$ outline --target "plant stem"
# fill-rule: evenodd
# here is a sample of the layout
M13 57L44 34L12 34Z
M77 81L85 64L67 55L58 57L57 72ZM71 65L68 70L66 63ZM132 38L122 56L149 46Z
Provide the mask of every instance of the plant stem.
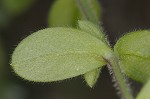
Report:
M96 24L99 24L99 20L97 19L99 19L95 14L91 6L91 0L75 0L77 1L77 5L78 5L82 14L84 18L85 19L92 22Z
M133 99L133 97L130 90L129 86L126 84L126 80L124 75L122 74L121 69L119 65L119 63L117 58L114 54L113 56L115 56L109 59L105 59L107 63L107 66L110 72L111 75L112 73L113 80L115 83L115 87L119 90L121 97L121 99Z
M121 71L121 69L119 65L118 59L114 53L112 58L106 59L104 56L104 59L107 63L109 70L113 75L113 79L116 83L115 87L118 89L119 89L121 96L122 99L133 99L133 97L130 91L130 89L128 85L126 84L126 80L124 76ZM90 5L91 0L76 0L81 12L82 12L83 15L85 19L94 23L97 24L99 23L99 21L97 17L94 13L93 9L91 7L91 3Z

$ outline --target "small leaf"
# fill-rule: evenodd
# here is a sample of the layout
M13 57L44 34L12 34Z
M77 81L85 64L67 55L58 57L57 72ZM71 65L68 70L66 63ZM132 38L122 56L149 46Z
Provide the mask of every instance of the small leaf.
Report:
M142 30L144 31L140 31L132 32L124 36L120 39L117 42L114 49L116 53L119 57L122 70L124 70L124 73L131 78L137 81L145 83L143 82L145 82L149 79L150 75L150 43L150 31Z
M84 74L84 78L88 85L89 86L92 88L96 83L98 78L99 78L99 74L101 70L102 67L98 68L100 69L95 69L91 71ZM100 65L103 66L105 64Z
M102 32L101 30L100 32L99 26L98 26L94 24L89 21L78 21L79 27L80 29L92 35L93 36L98 38L99 39L104 41L104 37L105 38L103 33ZM101 71L101 68L97 69L96 69L89 72L85 74L84 75L85 80L90 87L92 88L96 83L99 76L99 72ZM103 60L101 56L101 65L100 63L101 67L105 65L106 64L104 60Z
M144 86L140 92L137 96L137 98L135 99L150 99L150 80L148 80L148 81Z
M98 39L92 36L87 33L80 30L68 28L63 28L60 27L56 28L50 28L38 31L39 32L34 33L22 41L17 47L14 52L12 56L12 61L11 63L12 67L17 74L22 77L30 81L45 82L50 82L55 81L62 80L84 74L90 71L101 67L101 58L102 56L107 57L111 57L111 51L109 47Z
M79 27L80 29L92 35L93 36L94 36L103 41L105 41L105 36L102 31L102 27L101 30L98 25L96 25L89 21L80 20L78 21Z

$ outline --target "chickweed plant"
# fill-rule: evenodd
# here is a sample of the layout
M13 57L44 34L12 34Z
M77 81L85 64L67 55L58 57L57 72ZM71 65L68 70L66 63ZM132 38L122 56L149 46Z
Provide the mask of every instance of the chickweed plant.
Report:
M144 30L134 31L122 36L116 43L112 48L107 39L107 37L99 23L100 23L101 13L101 8L97 0L56 0L52 6L50 12L48 21L50 28L43 29L36 32L30 35L19 43L15 49L12 55L11 65L15 73L24 79L29 81L38 82L51 82L63 80L71 78L82 75L87 83L91 88L96 84L100 72L104 66L107 66L109 70L113 77L112 78L116 83L116 87L120 93L120 99L150 99L150 30ZM144 84L144 86L137 96L133 97L131 89L126 79L126 76L136 81L140 82Z

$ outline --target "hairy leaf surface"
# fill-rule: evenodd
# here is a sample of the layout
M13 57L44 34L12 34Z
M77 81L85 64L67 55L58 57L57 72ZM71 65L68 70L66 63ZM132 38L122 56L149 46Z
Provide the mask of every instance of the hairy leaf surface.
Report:
M124 36L119 40L115 46L115 51L118 55L120 59L120 62L122 70L124 70L125 74L129 76L129 77L133 79L141 82L145 82L149 79L150 75L150 31L135 31L137 32L132 32Z
M94 36L101 40L105 42L105 36L102 31L102 27L101 29L98 25L96 25L89 21L80 20L78 21L79 27L80 29L92 35L93 36Z
M14 52L12 56L12 62L11 64L15 72L20 76L26 79L31 81L46 82L56 81L65 79L73 77L84 74L94 69L101 67L101 58L102 56L107 57L111 57L111 54L107 52L111 52L108 46L107 46L100 40L92 36L85 32L75 29L57 27L59 28L50 28L38 31L39 32L34 33L22 41L17 47Z

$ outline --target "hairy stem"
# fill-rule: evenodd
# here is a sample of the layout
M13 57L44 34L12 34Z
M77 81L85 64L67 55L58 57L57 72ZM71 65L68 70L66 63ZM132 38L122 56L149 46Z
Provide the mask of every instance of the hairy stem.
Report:
M91 0L76 0L77 2L78 7L79 7L82 14L84 18L85 19L94 23L97 24L99 23L98 17L96 16L91 6Z
M103 58L106 60L107 64L107 66L110 72L111 75L112 73L112 78L115 83L115 85L113 85L117 88L115 89L118 89L120 97L122 98L120 99L133 99L133 97L131 93L130 89L126 82L126 80L124 76L121 71L121 68L120 68L118 60L114 54L114 57L110 58L112 59L107 59Z
M133 99L133 97L130 91L130 89L126 82L126 80L124 76L121 71L117 57L113 54L113 57L109 59L106 59L104 56L104 58L107 63L109 70L113 75L112 74L113 80L113 82L114 80L116 85L115 86L119 91L122 99ZM76 0L79 7L85 19L94 23L97 24L99 23L99 21L97 17L94 13L93 9L91 7L91 0Z

